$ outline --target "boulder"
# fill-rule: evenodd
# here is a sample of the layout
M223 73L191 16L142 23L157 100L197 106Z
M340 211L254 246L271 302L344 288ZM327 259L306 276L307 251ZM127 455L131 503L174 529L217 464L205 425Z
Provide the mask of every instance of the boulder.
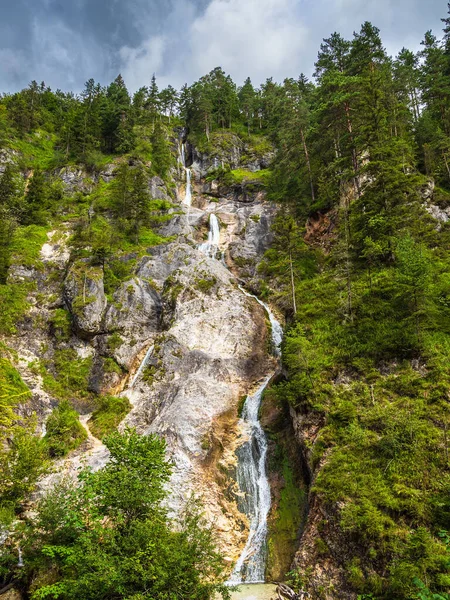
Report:
M158 294L148 281L136 277L136 278L123 283L119 290L114 294L114 301L109 307L106 316L105 323L107 331L114 331L125 332L129 334L136 332L139 333L143 328L155 331L159 328L161 312L161 301Z
M81 337L93 337L99 334L103 329L103 319L107 305L107 301L104 290L103 277L103 273L101 267L90 266L85 261L79 261L72 266L64 283L64 300L73 318L75 329Z

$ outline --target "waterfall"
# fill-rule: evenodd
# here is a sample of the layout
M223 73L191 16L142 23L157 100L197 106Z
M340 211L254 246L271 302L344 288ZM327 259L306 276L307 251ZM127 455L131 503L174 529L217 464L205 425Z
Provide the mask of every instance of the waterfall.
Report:
M184 169L185 167L186 162L185 155L185 144L180 141L178 147L178 162Z
M219 222L216 215L213 213L211 213L209 221L210 228L208 234L208 238L207 242L199 245L198 249L205 254L213 258L215 258L218 249L220 238L220 231Z
M271 373L254 395L247 397L243 410L240 423L242 431L247 435L247 439L237 452L238 461L237 470L237 481L240 491L243 495L243 499L239 501L240 508L249 517L250 525L250 530L246 545L236 564L228 584L253 583L263 583L265 579L265 571L267 551L267 520L271 505L271 493L266 471L266 462L268 445L266 437L259 420L259 411L263 394L273 377L275 373ZM241 291L247 296L255 299L266 310L271 323L274 354L279 358L281 353L280 348L283 332L280 324L276 319L268 306L258 298L240 287Z
M153 351L153 345L151 345L147 352L136 373L129 387L130 389L133 388L136 382L141 375Z
M271 492L266 470L268 445L265 433L259 420L259 411L264 391L276 373L275 371L268 375L257 391L246 398L240 421L240 427L245 440L236 452L237 460L236 478L240 493L239 509L248 516L250 527L249 535L244 549L239 558L227 584L234 585L244 583L264 583L267 554L268 517L271 506ZM260 299L239 286L239 288L245 295L254 299L264 308L270 320L273 351L279 361L281 354L280 348L283 336L283 329L268 306ZM216 258L220 237L219 223L216 214L210 213L208 240L198 247L200 251L212 258Z
M191 206L192 200L192 196L191 175L191 169L185 167L186 177L186 188L185 197L183 201L183 203L189 207Z
M261 300L256 296L248 292L241 286L238 287L245 295L254 299L264 308L268 316L271 325L272 335L272 343L274 352L277 357L281 357L281 351L280 347L282 342L283 336L283 330L280 324L275 317L272 312L268 305Z
M229 582L230 584L249 583L264 583L265 577L267 526L267 519L271 504L271 492L266 472L267 440L258 418L259 410L263 393L271 379L271 374L254 395L248 396L243 409L241 420L241 428L248 437L247 441L238 449L237 482L243 497L240 503L240 508L249 517L250 525L250 533L245 547L236 564Z

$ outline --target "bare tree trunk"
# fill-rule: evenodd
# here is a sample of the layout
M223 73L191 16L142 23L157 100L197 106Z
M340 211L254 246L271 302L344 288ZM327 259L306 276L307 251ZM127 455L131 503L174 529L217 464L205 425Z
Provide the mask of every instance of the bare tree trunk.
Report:
M294 275L292 257L292 253L290 249L289 251L290 272L291 278L291 284L293 303L293 307L294 313L296 316L297 312L297 306L296 301L295 286Z
M351 272L350 249L350 236L349 215L349 211L348 200L346 200L345 213L345 232L346 254L346 272L347 294L347 308L349 316L351 321L353 321L352 291L351 280Z
M313 178L312 174L312 170L310 161L309 154L303 129L304 128L300 127L300 131L306 160L309 174L311 190L311 193L312 201L315 202L315 196Z
M444 151L442 154L449 178L450 180L450 168Z

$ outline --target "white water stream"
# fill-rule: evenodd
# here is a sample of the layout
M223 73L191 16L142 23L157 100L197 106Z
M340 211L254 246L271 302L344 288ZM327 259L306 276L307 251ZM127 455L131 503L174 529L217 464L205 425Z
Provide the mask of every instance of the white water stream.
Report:
M259 412L263 393L276 373L272 371L255 393L248 396L244 405L240 421L241 432L246 439L236 452L238 460L236 476L240 494L239 507L249 518L250 530L246 545L237 562L228 583L231 585L245 583L264 583L267 553L268 516L271 506L271 492L266 470L266 463L268 446L266 436L259 420ZM273 349L275 356L279 359L283 332L282 328L270 309L265 303L239 286L239 288L245 295L254 299L264 308L270 320ZM220 236L219 221L213 212L210 216L210 227L207 241L199 246L199 250L212 258L216 258Z
M134 376L130 385L129 386L130 389L133 388L137 380L138 380L142 373L153 351L153 345L151 345L147 351L145 356L138 369Z
M217 217L214 213L211 213L209 221L210 226L208 234L208 240L202 244L199 245L198 249L203 253L215 259L217 253L220 239L220 230L219 223Z
M192 203L192 195L191 174L191 169L185 167L186 177L186 188L185 197L183 201L183 202L186 206L190 207Z
M241 418L241 428L248 437L244 444L238 449L237 482L244 499L240 501L240 507L250 519L250 533L245 547L235 566L229 584L250 583L264 583L267 552L267 520L271 505L271 493L266 471L266 462L268 446L266 436L259 420L259 411L263 394L276 372L269 375L255 394L248 396L244 406ZM283 332L281 326L268 306L258 298L240 287L241 291L247 296L255 299L266 311L270 320L272 331L272 342L275 355L279 358Z

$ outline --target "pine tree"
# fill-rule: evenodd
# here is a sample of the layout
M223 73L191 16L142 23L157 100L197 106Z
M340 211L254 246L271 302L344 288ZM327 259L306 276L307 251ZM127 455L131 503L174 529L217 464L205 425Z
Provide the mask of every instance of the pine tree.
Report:
M0 285L6 284L8 272L10 264L11 252L14 233L17 223L11 213L5 205L0 205Z
M240 108L245 116L248 134L250 135L251 127L255 112L255 101L256 93L249 76L240 90L238 95L239 97Z
M163 125L160 122L156 122L153 133L151 137L152 151L152 168L155 174L156 174L163 178L167 176L169 170L172 165L172 157L166 131Z
M27 225L32 224L44 224L47 222L48 196L47 183L43 172L39 169L35 169L30 181L25 198L24 211L22 218L22 222Z
M142 227L149 224L150 210L150 198L148 184L148 180L144 169L141 165L133 169L131 186L130 191L130 201L132 208L132 215L131 220L136 245L139 240L139 233Z
M146 107L149 113L150 118L153 125L155 124L156 118L160 109L160 105L159 90L156 81L156 76L157 75L153 74L146 103Z
M0 205L9 209L13 203L13 199L16 194L16 186L14 181L13 170L11 165L7 164L4 171L2 176L0 178Z
M176 90L170 85L168 87L162 90L159 94L159 99L161 107L162 112L168 116L170 122L174 112L178 99L178 94Z

